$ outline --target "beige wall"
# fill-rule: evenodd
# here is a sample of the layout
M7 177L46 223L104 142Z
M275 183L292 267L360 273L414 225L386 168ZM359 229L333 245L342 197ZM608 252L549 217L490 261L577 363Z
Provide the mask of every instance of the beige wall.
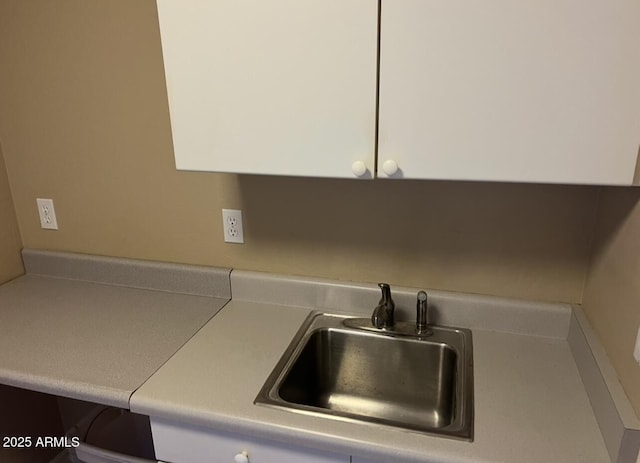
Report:
M22 244L15 213L3 155L2 148L0 145L0 284L24 273L20 252L22 248Z
M30 247L331 277L348 280L374 281L546 300L580 302L595 214L597 189L586 187L402 181L355 181L268 177L176 172L174 165L157 19L154 0L59 0L0 0L0 96L0 129L24 246ZM220 208L244 209L246 245L223 244ZM54 198L60 231L40 230L34 198Z
M617 372L623 386L635 409L637 415L640 416L640 368L633 358L633 352L637 331L640 325L640 189L605 188L601 197L591 266L584 294L583 307Z

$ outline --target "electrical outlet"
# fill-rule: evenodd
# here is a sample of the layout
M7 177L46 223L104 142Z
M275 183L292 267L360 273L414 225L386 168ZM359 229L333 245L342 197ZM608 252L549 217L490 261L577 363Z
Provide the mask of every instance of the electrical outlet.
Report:
M225 242L234 243L244 243L242 216L242 211L240 210L222 209L224 236Z
M38 211L41 225L41 228L46 229L50 229L57 230L58 228L55 212L53 201L52 199L45 199L37 198L36 202L37 202Z

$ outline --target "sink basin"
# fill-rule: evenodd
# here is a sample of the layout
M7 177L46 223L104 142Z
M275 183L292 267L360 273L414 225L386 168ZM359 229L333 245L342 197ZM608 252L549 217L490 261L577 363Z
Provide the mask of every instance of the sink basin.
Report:
M433 334L427 337L366 328L362 329L355 328L348 318L329 314L312 314L305 322L260 392L255 402L288 410L331 418L392 426L408 430L472 441L473 433L473 373L471 331L463 329L432 326Z

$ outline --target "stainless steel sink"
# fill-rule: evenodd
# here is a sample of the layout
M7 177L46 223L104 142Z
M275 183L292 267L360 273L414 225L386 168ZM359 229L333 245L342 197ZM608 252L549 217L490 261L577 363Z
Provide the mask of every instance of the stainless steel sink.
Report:
M254 403L278 407L297 412L325 416L329 418L379 424L471 441L473 437L473 368L471 331L463 329L432 326L433 334L426 337L408 334L403 335L370 327L356 328L353 319L329 314L312 314L306 321L266 382Z

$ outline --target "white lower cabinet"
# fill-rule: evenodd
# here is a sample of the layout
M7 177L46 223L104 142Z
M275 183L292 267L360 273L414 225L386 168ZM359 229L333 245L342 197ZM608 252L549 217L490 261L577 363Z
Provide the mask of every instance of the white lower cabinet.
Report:
M169 463L350 463L350 456L314 450L276 442L252 438L237 434L214 431L200 427L188 426L150 418L156 456L161 461Z

